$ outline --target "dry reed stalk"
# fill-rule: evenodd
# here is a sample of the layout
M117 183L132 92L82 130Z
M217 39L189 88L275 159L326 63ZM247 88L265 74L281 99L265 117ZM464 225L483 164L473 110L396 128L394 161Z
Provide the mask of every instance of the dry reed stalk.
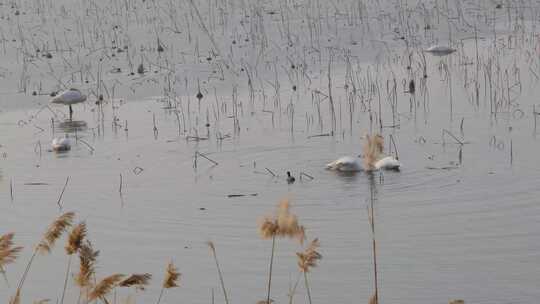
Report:
M94 251L89 241L86 241L81 247L79 251L79 259L80 261L79 272L74 278L76 285L80 286L79 302L83 292L86 292L87 294L91 286L91 279L95 274L95 266L99 251Z
M144 273L142 274L133 274L128 277L120 282L117 286L124 287L130 287L134 286L136 290L144 290L145 288L149 283L152 277L152 275L148 273Z
M19 296L31 266L37 254L38 253L45 254L50 253L56 242L62 235L72 223L75 213L71 212L67 212L58 217L53 223L49 226L42 239L35 248L33 253L21 278L17 287L17 292L18 296Z
M259 234L264 239L272 239L272 244L269 268L269 273L266 302L270 303L271 299L270 299L273 264L276 241L276 237L285 237L298 239L301 244L305 238L305 230L303 226L299 225L297 216L290 212L290 204L288 199L284 199L279 204L276 214L272 216L267 216L263 218L259 225Z
M368 303L371 304L378 304L378 302L377 295L375 294L373 294L370 298Z
M159 296L157 302L157 304L159 304L163 295L165 289L173 288L175 287L179 287L178 282L179 278L180 280L181 273L179 273L177 267L175 267L172 261L168 263L166 270L165 276Z
M365 171L371 171L375 169L374 165L379 158L383 151L384 141L383 137L378 134L373 136L366 135L366 139L363 146L363 163Z
M20 289L18 288L14 297L10 298L9 304L20 304Z
M122 274L114 274L106 277L96 284L92 291L90 292L88 297L87 302L88 303L97 299L101 299L107 302L105 299L106 295L110 293L118 284L125 276Z
M374 202L376 198L375 179L373 172L370 172L369 176L370 188L370 206L368 206L369 219L370 229L371 227L372 241L373 260L374 280L374 286L375 292L373 296L375 300L374 304L378 304L379 295L378 290L378 279L377 256L375 230L375 221L374 206Z
M87 233L86 222L82 222L75 226L69 234L67 243L65 247L66 253L69 257L68 258L67 268L60 304L63 304L70 270L72 258L73 254L74 254L80 250Z
M465 301L460 299L456 299L458 300L452 300L448 303L451 304L465 304Z
M307 274L310 270L310 268L316 267L318 260L322 259L322 255L316 250L320 247L320 242L316 237L303 252L297 252L298 261L298 265L300 270L304 275L304 280L309 302L311 304L312 302L310 287L309 286Z
M224 283L224 281L220 266L218 261L216 252L215 247L213 242L210 241L207 243L211 250L216 264L217 269L220 282L224 296L226 304L229 304L228 298L226 290Z
M14 263L18 256L21 251L22 251L23 247L19 246L14 246L13 240L14 236L14 233L8 233L0 236L0 270L9 288L9 284L5 270L5 266L9 264Z

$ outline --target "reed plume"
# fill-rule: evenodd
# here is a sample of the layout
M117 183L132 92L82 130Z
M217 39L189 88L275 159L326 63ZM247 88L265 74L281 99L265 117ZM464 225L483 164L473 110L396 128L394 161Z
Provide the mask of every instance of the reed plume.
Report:
M84 238L86 237L87 231L86 222L82 222L78 224L78 225L74 227L68 237L68 241L65 247L66 252L68 255L72 255L78 251L81 247L83 243Z
M71 212L67 212L56 219L49 227L37 247L37 250L42 254L50 253L56 242L61 236L72 224L75 213Z
M384 144L384 140L382 136L377 134L373 136L366 135L366 139L363 146L363 166L366 171L371 171L375 169L374 165L380 157L383 151Z
M159 296L157 302L157 304L159 304L163 295L165 289L173 288L175 287L179 287L178 282L180 278L181 274L171 261L171 262L168 263L166 270L165 276Z
M220 282L224 296L226 304L229 304L228 298L226 290L224 283L224 281L220 267L217 257L217 256L214 244L214 243L210 241L207 243L211 250L216 264L217 269Z
M322 259L322 255L317 251L320 246L319 240L317 238L313 240L303 252L297 252L298 264L300 271L303 272L305 285L309 301L310 304L312 303L311 293L307 274L310 270L312 268L316 267L319 260Z
M106 277L96 284L96 285L89 294L88 299L88 303L97 299L101 299L108 303L105 299L106 295L112 291L125 276L122 274L114 274Z
M5 280L7 285L9 286L9 284L5 270L5 266L9 264L14 263L18 256L21 251L22 251L23 247L19 246L14 246L13 237L14 239L14 233L8 233L0 236L0 270Z
M148 273L145 273L141 274L133 274L121 281L118 285L118 286L123 287L130 287L134 286L136 290L144 290L147 285L148 285L150 280L151 280L152 275Z
M303 226L299 224L297 216L290 212L290 203L288 199L284 199L279 203L277 211L273 216L265 216L259 224L259 234L264 239L272 239L272 246L269 267L269 273L266 302L270 304L270 297L273 263L276 241L276 237L289 238L295 238L302 244L305 238L305 230Z
M448 303L450 304L465 304L465 301L460 299L456 299L458 300L453 300Z
M68 258L67 268L64 283L60 304L63 304L64 302L65 293L67 288L68 278L70 270L72 258L73 254L74 254L80 250L87 233L86 222L81 222L73 228L68 237L68 241L65 247L66 253L69 257Z
M321 246L319 241L316 237L303 252L297 252L298 261L298 265L301 271L307 273L311 270L309 269L317 266L317 261L322 259L322 255L316 250Z
M63 214L50 224L47 230L41 240L35 248L33 253L31 257L21 278L17 287L17 292L19 296L21 292L23 285L29 272L31 266L38 252L42 254L50 253L56 242L62 235L67 229L72 224L75 213L73 212L68 212Z
M80 260L79 272L74 278L76 285L78 285L80 289L79 297L81 297L84 291L88 294L88 292L91 287L91 280L95 275L95 266L99 251L94 251L90 242L87 239L81 246L79 250L79 262Z

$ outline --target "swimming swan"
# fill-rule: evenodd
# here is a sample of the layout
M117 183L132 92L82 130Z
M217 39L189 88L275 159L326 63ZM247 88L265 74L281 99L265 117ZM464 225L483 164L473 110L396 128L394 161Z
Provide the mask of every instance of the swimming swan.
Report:
M401 164L397 159L392 156L387 156L382 153L383 147L383 140L382 136L378 135L371 137L368 135L366 138L366 142L363 147L364 155L361 163L359 157L345 156L340 158L326 165L326 169L344 172L356 172L364 170L366 171L383 170L399 170Z
M54 151L58 152L69 151L71 148L71 140L66 136L67 137L59 138L54 138L51 145L53 150Z

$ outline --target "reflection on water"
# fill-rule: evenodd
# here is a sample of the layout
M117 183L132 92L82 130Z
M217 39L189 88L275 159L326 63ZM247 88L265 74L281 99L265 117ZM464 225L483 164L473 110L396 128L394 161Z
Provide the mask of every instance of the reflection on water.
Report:
M84 121L65 120L67 121L59 122L57 125L55 122L55 128L58 132L63 133L75 133L87 130L87 123Z

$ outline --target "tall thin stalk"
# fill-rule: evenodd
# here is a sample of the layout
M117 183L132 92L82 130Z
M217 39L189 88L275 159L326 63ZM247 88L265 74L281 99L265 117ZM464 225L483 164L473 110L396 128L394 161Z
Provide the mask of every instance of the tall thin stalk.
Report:
M379 298L378 287L378 282L377 259L376 249L375 226L374 208L375 194L375 178L373 172L369 172L370 190L370 206L369 210L370 226L372 234L372 243L373 259L374 281L375 294L374 295L375 303L377 304L379 303L378 298Z
M275 240L276 236L274 235L272 238L272 245L270 261L269 268L268 286L267 289L267 304L270 304L271 282L272 280L273 260L274 260L275 244Z
M224 283L224 281L220 266L218 261L216 251L213 242L208 242L208 244L213 254L214 259L216 264L217 269L219 278L224 296L226 304L229 304L229 302L226 290Z

